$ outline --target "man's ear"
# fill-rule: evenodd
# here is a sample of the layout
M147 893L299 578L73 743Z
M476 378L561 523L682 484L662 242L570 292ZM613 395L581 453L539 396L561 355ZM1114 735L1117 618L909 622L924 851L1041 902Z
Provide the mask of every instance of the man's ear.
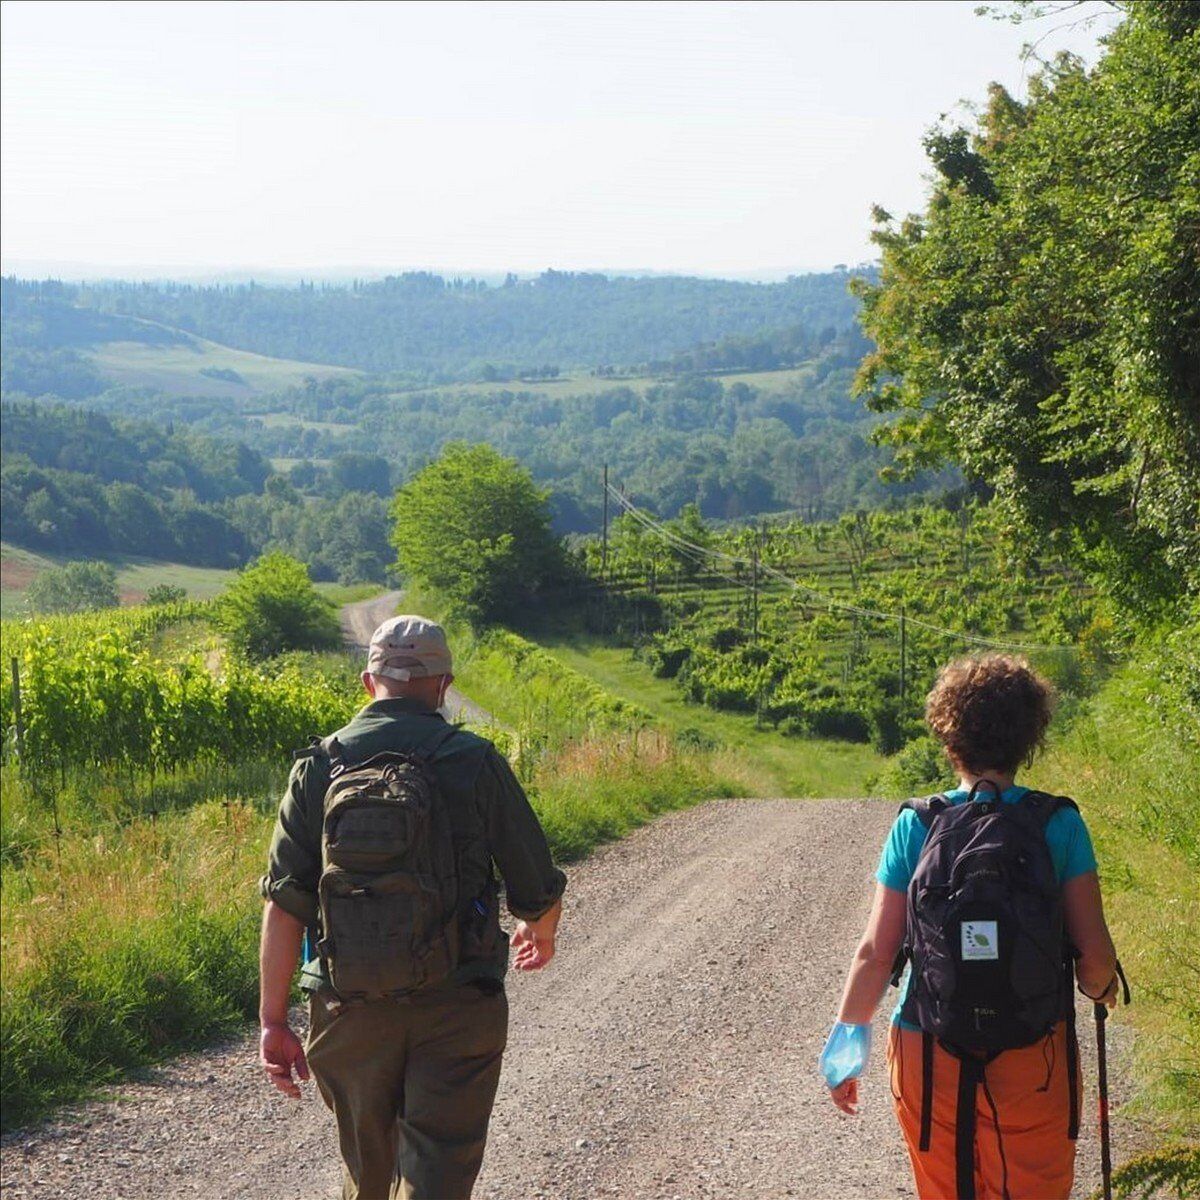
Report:
M360 677L365 691L374 699L376 687L374 678L369 672L363 671Z

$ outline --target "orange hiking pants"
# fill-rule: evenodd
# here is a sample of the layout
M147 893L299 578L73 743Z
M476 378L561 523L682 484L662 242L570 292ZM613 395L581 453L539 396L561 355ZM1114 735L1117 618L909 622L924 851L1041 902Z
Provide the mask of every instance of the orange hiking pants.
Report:
M1047 1038L1028 1047L1006 1051L986 1066L985 1078L999 1119L999 1128L982 1086L976 1090L975 1187L977 1200L1001 1200L1006 1191L1011 1200L1066 1200L1072 1188L1076 1143L1068 1137L1069 1105L1066 1026L1061 1022ZM928 1151L919 1150L922 1088L922 1033L891 1026L887 1053L895 1108L907 1146L919 1200L957 1200L955 1140L960 1062L954 1055L934 1044L931 1137Z

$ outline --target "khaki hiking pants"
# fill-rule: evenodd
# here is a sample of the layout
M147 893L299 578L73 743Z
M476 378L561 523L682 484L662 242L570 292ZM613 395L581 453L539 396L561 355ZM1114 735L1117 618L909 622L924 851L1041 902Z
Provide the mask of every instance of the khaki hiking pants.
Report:
M442 988L400 1000L352 1005L333 1015L319 996L310 997L311 1025L306 1057L323 1098L336 1117L344 1169L344 1200L468 1200L480 1168L507 1035L508 1005L503 991L490 995L472 984Z

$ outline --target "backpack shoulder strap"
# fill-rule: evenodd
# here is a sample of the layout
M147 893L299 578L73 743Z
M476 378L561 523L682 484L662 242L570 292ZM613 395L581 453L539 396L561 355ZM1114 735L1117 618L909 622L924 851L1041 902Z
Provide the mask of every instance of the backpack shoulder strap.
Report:
M322 746L326 756L329 760L336 774L347 766L344 754L344 748L335 734L323 739Z
M344 750L335 733L323 739L313 735L306 746L293 751L293 760L298 761L306 759L320 760L327 764L332 779L343 772L347 766L344 756Z
M899 811L911 810L916 813L917 817L926 830L930 829L939 815L952 805L944 795L939 793L928 797L910 799L901 805Z
M1073 809L1078 812L1078 806L1074 800L1065 796L1057 796L1037 790L1029 790L1016 802L1020 806L1032 813L1043 831L1054 814L1065 808Z

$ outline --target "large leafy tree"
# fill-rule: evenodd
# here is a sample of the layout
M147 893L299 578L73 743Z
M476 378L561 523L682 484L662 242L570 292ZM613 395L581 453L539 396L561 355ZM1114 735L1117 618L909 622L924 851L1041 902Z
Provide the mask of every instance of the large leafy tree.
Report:
M546 583L557 577L564 567L561 544L551 531L548 493L535 485L528 471L488 446L450 443L435 462L430 463L397 492L392 509L398 571L442 593L460 614L473 621L487 622L515 614Z
M925 142L935 173L928 209L899 222L877 209L875 240L882 250L882 280L860 285L864 325L878 345L861 368L857 388L874 410L894 415L876 434L895 449L894 473L902 477L949 459L995 490L1021 537L1071 552L1133 612L1150 618L1187 593L1200 593L1200 4L1140 0L1110 37L1104 57L1090 72L1068 55L1040 69L1023 103L995 85L974 128L939 128Z

